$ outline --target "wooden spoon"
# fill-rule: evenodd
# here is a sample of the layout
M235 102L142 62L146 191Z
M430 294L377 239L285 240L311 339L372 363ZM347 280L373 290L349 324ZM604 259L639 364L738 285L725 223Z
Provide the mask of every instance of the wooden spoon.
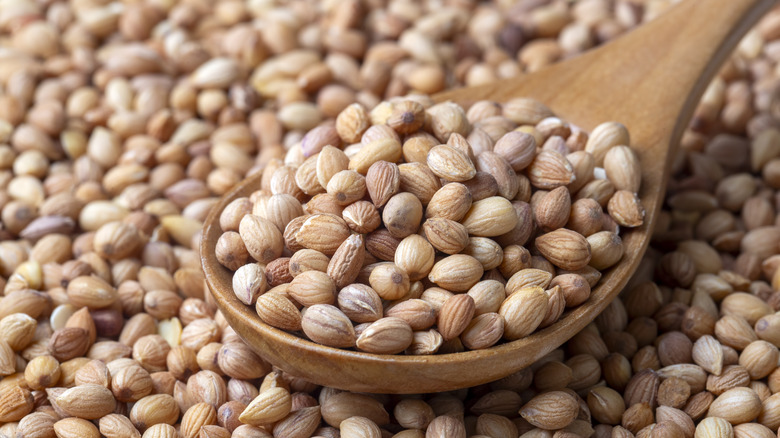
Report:
M677 145L705 88L744 34L774 4L774 0L686 0L672 8L661 17L602 47L534 73L484 86L449 91L436 96L436 100L453 100L465 106L482 99L505 101L514 97L532 97L544 103L564 119L588 130L605 121L615 120L627 126L642 163L643 178L640 196L647 211L643 227L624 233L625 255L618 265L605 274L587 302L565 314L558 322L525 338L483 350L431 356L378 355L326 347L265 325L252 308L241 303L232 292L231 273L216 261L215 245L220 234L219 215L228 203L260 188L259 174L247 179L222 198L206 220L202 236L201 257L208 284L227 321L247 343L269 361L284 370L318 384L355 391L390 393L428 393L472 386L496 380L528 366L572 337L596 317L622 289L635 270L648 244L664 194L672 148Z

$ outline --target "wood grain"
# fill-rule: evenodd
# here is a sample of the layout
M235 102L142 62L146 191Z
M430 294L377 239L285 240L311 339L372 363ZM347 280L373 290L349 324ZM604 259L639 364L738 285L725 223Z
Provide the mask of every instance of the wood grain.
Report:
M622 289L636 268L646 248L663 199L672 147L677 145L706 86L744 34L774 4L773 0L686 0L655 20L602 47L535 73L474 88L454 90L435 96L438 101L451 100L467 105L482 99L505 101L513 97L533 97L543 102L563 118L589 130L602 121L615 120L627 125L643 166L643 187L639 195L648 213L643 226L623 235L627 251L621 262L606 273L588 301L564 315L559 322L526 338L484 350L433 356L382 356L321 346L263 324L253 309L242 304L232 293L230 272L217 262L214 249L221 231L218 223L219 213L236 197L247 196L259 187L260 176L250 177L222 198L207 219L203 231L201 257L208 284L227 321L246 342L266 359L288 372L318 384L356 391L388 393L421 393L450 390L490 382L529 365L570 338L596 317Z

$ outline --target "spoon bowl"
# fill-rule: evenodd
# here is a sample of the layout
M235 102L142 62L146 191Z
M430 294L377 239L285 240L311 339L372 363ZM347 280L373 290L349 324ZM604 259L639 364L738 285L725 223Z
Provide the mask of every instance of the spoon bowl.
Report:
M478 385L499 379L530 365L578 333L600 313L623 288L636 269L648 245L664 195L672 148L677 145L705 88L741 37L774 4L774 0L686 0L651 22L598 49L527 75L482 86L450 91L433 97L438 101L452 100L466 107L479 100L505 101L514 97L531 97L549 106L558 116L589 131L601 122L614 120L626 125L642 165L642 188L639 195L646 210L644 225L622 233L625 252L621 261L604 274L586 302L568 311L555 323L524 338L482 350L427 356L379 355L323 346L267 325L261 321L254 309L241 303L232 292L232 273L218 263L215 254L216 242L220 235L219 216L226 206L236 198L248 196L260 187L261 174L249 177L220 199L207 218L202 234L201 259L209 288L229 324L262 357L287 372L318 384L354 391L382 393L423 393L443 391Z

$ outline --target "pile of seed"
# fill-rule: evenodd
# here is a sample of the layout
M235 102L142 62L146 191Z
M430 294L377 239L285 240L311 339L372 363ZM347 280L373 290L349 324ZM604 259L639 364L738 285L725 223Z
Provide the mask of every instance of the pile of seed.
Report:
M614 121L597 126L591 136L556 117L541 103L520 97L501 105L486 101L477 102L467 111L452 102L433 105L428 98L398 98L369 110L356 103L343 110L332 124L321 125L308 132L288 153L284 165L269 164L263 171L260 190L231 202L219 217L223 233L216 243L216 256L222 265L233 271L233 291L243 303L255 306L260 318L270 326L303 334L319 344L382 354L428 354L489 348L502 339L517 340L556 322L565 310L585 302L604 271L619 261L624 253L618 227L635 227L643 224L644 210L637 195L641 181L640 164L625 127Z
M398 396L352 393L317 386L279 371L259 359L230 329L205 289L196 251L203 219L219 196L250 173L295 162L303 135L357 103L368 109L410 93L431 93L460 84L478 84L536 69L600 44L656 16L672 2L665 0L535 0L520 2L369 0L324 1L210 0L68 1L0 0L0 290L0 435L4 437L345 437L686 437L773 437L780 426L780 372L777 367L780 297L780 229L777 222L780 155L779 77L780 11L771 12L751 31L706 93L674 162L675 173L649 254L625 292L592 325L538 363L497 382L447 393Z

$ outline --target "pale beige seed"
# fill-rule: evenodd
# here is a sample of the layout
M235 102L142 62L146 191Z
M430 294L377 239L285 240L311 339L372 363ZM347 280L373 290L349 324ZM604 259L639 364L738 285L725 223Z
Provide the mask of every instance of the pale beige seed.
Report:
M560 229L544 234L536 238L535 243L536 247L544 257L556 266L563 269L570 270L576 270L586 267L591 261L591 246L588 240L578 233L565 229Z
M374 267L369 276L368 282L375 292L384 299L389 300L395 300L403 298L409 292L411 285L409 277L407 273L393 263L383 263Z
M299 303L305 306L311 306L317 304L332 304L335 302L337 289L334 280L327 274L319 271L311 270L302 273L295 277L290 285L289 292L290 296Z
M10 384L0 391L0 421L7 422L19 421L32 411L34 407L34 400L32 395L29 390L23 388L15 384Z
M458 438L465 438L467 435L465 427L462 421L451 416L443 415L433 419L426 429L425 437L434 438L443 438L447 437Z
M142 437L145 438L175 438L179 436L176 428L169 424L161 423L152 426L145 430Z
M480 262L473 257L462 254L457 254L446 257L435 263L428 276L429 280L441 287L456 292L465 292L479 281L484 271Z
M264 293L267 287L267 283L265 271L259 264L247 264L238 268L233 275L232 281L233 291L237 298L247 305L253 305L259 296Z
M129 416L135 427L140 430L144 430L155 425L162 424L173 425L178 419L180 411L178 405L172 396L167 394L157 394L146 396L134 404L130 411Z
M760 340L749 343L739 355L739 364L747 369L751 379L756 380L761 379L767 376L776 369L780 354L777 347L768 342Z
M351 157L348 168L356 171L361 174L365 175L371 166L378 161L387 161L393 163L397 162L401 158L402 152L401 144L395 138L384 138L375 140L363 146L355 155Z
M117 414L110 414L103 417L99 420L99 432L108 438L139 438L142 436L139 432L133 425L129 418L123 415Z
M604 122L596 127L591 133L585 147L585 151L590 153L594 156L596 166L603 166L604 159L608 151L615 146L624 145L630 145L630 140L629 133L625 126L617 122Z
M723 350L721 345L716 339L709 335L705 335L700 338L694 343L692 351L692 358L694 362L710 373L716 375L720 375L723 369Z
M292 401L289 391L283 388L278 387L268 389L259 394L246 408L239 416L239 420L244 423L256 426L260 426L270 424L285 418L290 412Z
M410 281L417 281L423 279L430 273L435 261L435 251L432 245L423 237L416 234L405 237L398 245L394 257L394 264L406 272L409 277Z
M404 398L397 403L394 408L393 415L398 424L408 429L425 429L428 425L435 417L434 411L429 404L422 400L410 398Z
M54 431L58 438L97 438L101 436L97 428L90 422L84 419L73 417L60 420L53 424Z
M603 157L603 167L609 180L614 184L617 190L624 190L638 194L641 182L641 167L639 159L635 151L628 146L623 145L619 145L610 148Z
M326 304L315 304L307 309L303 316L301 323L303 331L309 338L318 343L329 346L342 348L346 348L354 346L356 339L355 332L351 322L347 316L336 307Z
M31 343L35 334L36 320L28 315L23 313L15 313L5 317L0 320L0 337L3 338L14 351L18 351L23 349Z
M216 424L217 420L217 412L214 407L206 403L197 403L189 408L184 414L181 420L181 425L180 432L183 438L196 438L200 432L202 427Z
M382 213L382 222L390 233L395 237L401 239L417 231L419 227L422 216L422 204L418 197L408 192L401 192L391 197L385 206Z
M116 289L102 279L96 276L82 276L71 280L68 284L67 291L70 304L79 307L88 307L91 309L103 308L111 305L117 300L118 296Z
M103 386L92 384L87 384L68 389L56 398L57 405L66 413L73 416L85 419L97 419L112 412L116 405L116 401L110 390Z
M39 412L34 412L24 417L18 422L17 431L17 435L33 438L46 438L56 436L53 426L57 419L47 413ZM140 434L136 435L140 438Z
M378 425L368 418L356 416L342 421L339 426L340 435L344 438L381 438L382 435L381 430Z
M485 237L492 237L501 235L510 231L517 225L517 217L511 203L504 198L495 196L489 198L474 202L461 222L466 228L471 235Z
M709 437L718 438L729 438L734 437L733 428L729 422L722 418L714 417L706 418L701 421L696 428L695 438L711 438Z
M498 312L505 319L504 330L504 338L508 340L515 340L521 338L530 334L537 328L544 318L547 312L548 298L543 289L539 287L529 287L518 290L508 297L502 304Z
M751 388L734 388L725 392L716 398L710 406L707 416L718 417L725 419L734 425L751 421L759 415L762 409L761 402L756 393Z
M374 322L383 316L382 299L370 286L356 283L347 286L339 291L337 300L339 309L353 321L359 323Z
M427 163L432 172L439 177L449 181L458 182L466 181L474 177L476 170L474 165L466 153L454 147L447 145L439 145L434 147L428 152L427 159Z
M483 280L474 285L467 293L474 299L475 305L475 315L480 315L484 313L497 312L501 304L506 297L506 292L503 284L496 280Z
M387 316L372 323L362 331L356 342L357 349L368 352L379 354L396 354L401 352L411 345L413 338L413 334L412 329L408 323L402 319L391 316Z
M49 355L42 355L32 359L25 368L24 375L25 380L30 389L39 390L56 385L60 379L61 373L59 362L53 357Z

